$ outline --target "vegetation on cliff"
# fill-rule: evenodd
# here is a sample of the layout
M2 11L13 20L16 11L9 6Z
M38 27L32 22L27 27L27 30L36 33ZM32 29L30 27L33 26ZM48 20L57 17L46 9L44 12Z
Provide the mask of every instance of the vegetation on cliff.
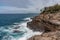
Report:
M56 5L48 7L45 7L42 13L55 13L60 11L60 5L58 4L56 4Z
M28 23L28 27L34 31L37 31L42 32L43 30L43 34L32 37L29 39L27 40L60 40L60 5L56 4L56 5L48 7L43 8L45 9L40 13L41 14L33 18L31 22Z
M45 7L45 8L42 13L39 13L41 14L33 18L31 22L27 23L29 28L30 28L35 31L40 31L44 30L50 32L48 31L53 31L60 30L60 5L56 4L56 5L48 7ZM58 27L57 28L57 26L58 26Z

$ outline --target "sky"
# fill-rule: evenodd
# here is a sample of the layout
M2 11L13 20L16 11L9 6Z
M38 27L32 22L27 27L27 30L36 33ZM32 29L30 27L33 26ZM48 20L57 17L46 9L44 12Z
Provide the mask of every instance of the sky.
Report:
M41 11L39 10L45 7L45 6L49 6L54 5L58 3L60 4L60 0L0 0L0 13L39 13Z

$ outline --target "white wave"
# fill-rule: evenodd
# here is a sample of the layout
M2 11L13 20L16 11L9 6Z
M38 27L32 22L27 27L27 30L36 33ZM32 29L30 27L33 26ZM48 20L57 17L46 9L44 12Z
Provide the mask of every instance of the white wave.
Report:
M16 39L9 35L7 35L3 37L2 40L16 40Z
M26 40L35 35L40 35L44 32L34 32L30 30L28 31L30 32L25 33L23 37L18 39L19 40Z
M3 31L5 31L8 32L10 35L8 38L6 38L7 36L5 36L3 37L3 40L6 38L6 40L9 39L9 40L27 40L29 38L35 35L41 35L43 33L43 31L42 32L38 32L38 31L37 32L33 32L34 31L28 28L27 28L27 22L29 22L33 20L29 18L25 18L25 20L28 20L29 21L23 22L18 24L18 25L13 25L12 28L9 27L8 29L4 29L3 27L1 30L4 29ZM15 33L13 33L14 30L21 31L24 33L20 38L20 35L18 35L19 37L16 36L16 38L11 35L16 35ZM17 29L14 29L15 27L18 27ZM17 34L18 34L18 33Z
M25 20L30 20L21 24L21 29L19 30L22 30L26 32L26 33L23 34L23 37L17 39L20 40L26 40L31 37L35 35L40 35L44 32L32 32L34 31L28 28L27 27L27 22L29 22L33 20L29 18L25 18Z
M24 20L28 21L32 21L32 19L28 17L29 18L24 18Z

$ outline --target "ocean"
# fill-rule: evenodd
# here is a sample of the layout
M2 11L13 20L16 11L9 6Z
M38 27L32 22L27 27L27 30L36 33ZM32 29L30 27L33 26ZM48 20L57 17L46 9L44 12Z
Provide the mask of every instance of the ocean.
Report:
M31 13L27 14L0 14L0 40L26 40L31 37L38 34L41 34L43 32L32 32L34 31L28 28L27 27L27 22L33 21L31 20L33 19L29 19L38 15L39 14L35 13L37 14Z

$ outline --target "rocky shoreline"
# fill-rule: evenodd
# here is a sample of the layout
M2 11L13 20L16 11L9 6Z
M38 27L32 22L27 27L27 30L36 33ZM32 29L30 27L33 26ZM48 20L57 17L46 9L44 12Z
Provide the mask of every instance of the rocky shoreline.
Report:
M60 40L60 31L54 31L56 32L51 32L45 33L41 35L37 35L30 38L27 40Z
M57 4L57 5L52 6L48 7L44 7L46 8L42 11L44 12L39 13L41 14L37 16L32 19L32 21L27 23L27 27L34 31L39 31L39 32L43 31L45 32L41 35L37 35L28 39L29 40L60 40L60 5Z

